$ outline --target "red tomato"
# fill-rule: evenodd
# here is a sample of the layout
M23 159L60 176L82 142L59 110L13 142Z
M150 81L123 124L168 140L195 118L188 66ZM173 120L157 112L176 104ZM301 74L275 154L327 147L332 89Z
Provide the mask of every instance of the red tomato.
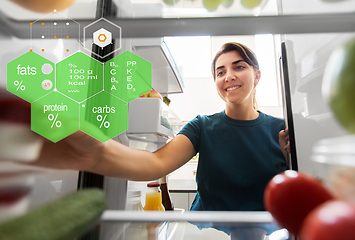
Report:
M300 239L303 240L355 240L355 204L349 202L337 200L333 200L324 203L320 205L308 214L302 226L300 234Z
M292 234L297 236L298 235L303 221L308 213L317 206L328 200L332 199L332 196L319 181L307 175L292 170L288 170L275 176L268 184L265 191L264 199L266 210L269 211L276 220L280 226L285 228Z

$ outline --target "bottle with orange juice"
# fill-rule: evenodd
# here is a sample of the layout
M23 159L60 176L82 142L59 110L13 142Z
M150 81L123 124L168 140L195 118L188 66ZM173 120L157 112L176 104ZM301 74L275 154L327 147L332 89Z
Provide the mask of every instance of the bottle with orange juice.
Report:
M145 205L143 209L146 211L165 211L165 209L162 203L162 196L159 187L160 187L160 183L158 182L152 182L147 184L148 189L146 193Z

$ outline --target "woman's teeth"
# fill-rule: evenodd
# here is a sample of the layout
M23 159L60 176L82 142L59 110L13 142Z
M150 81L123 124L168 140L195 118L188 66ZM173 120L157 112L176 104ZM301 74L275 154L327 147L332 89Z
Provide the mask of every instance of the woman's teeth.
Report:
M240 86L235 86L227 88L226 90L227 92L230 91L240 88L242 86L238 85Z

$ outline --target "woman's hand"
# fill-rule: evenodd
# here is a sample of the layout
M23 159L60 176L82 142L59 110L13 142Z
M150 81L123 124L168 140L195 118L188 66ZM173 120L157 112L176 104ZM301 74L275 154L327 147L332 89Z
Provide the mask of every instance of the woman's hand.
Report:
M78 131L56 143L54 143L46 139L45 138L39 159L31 164L32 165L60 169L69 169L89 171L91 169L93 169L99 160L102 154L104 147L107 142L103 143L80 131Z
M287 160L287 153L290 153L290 149L289 136L289 131L290 130L286 129L279 132L279 143L282 151L284 155L286 160Z

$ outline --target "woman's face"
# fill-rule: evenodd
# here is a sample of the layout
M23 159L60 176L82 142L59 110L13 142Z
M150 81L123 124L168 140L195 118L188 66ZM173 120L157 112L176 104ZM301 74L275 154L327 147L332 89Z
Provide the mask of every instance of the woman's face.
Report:
M260 76L260 70L255 71L255 69L246 62L243 59L237 51L231 51L221 55L217 60L215 66L216 78L216 84L217 90L221 98L228 104L251 104L252 107L252 94L254 87L258 84Z

